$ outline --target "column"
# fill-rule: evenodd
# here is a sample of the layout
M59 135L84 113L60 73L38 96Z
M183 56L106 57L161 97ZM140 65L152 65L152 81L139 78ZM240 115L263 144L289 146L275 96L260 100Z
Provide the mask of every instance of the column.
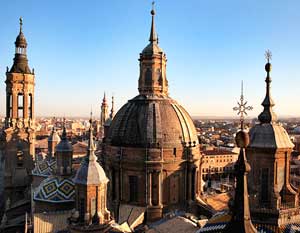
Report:
M17 92L13 90L12 97L12 114L11 118L17 118L17 114L18 108L17 110L18 106L18 99Z
M152 206L152 172L148 171L147 174L147 182L148 188L147 186L148 193L147 202L148 206Z
M158 205L161 206L162 206L162 174L161 170L159 171L158 172Z

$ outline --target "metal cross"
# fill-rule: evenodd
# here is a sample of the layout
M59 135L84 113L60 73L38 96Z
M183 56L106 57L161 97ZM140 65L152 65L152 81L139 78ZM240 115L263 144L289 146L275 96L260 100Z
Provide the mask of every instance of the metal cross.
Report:
M252 106L248 106L247 103L247 101L244 102L243 87L243 80L241 86L241 91L240 102L237 102L238 106L234 107L233 110L236 111L237 111L237 115L240 115L241 129L244 129L244 119L246 114L247 116L247 111L251 111L253 108Z
M270 50L266 50L265 55L265 59L266 57L268 64L272 58L272 54Z

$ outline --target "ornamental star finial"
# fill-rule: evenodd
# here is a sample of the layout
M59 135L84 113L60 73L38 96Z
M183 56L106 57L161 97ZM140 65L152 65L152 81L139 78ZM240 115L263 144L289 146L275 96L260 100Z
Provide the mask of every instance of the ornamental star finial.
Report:
M268 64L272 58L272 54L270 50L268 50L270 49L266 50L265 55L265 59L266 57Z
M241 86L241 91L240 102L237 102L238 106L234 107L233 110L236 111L237 111L237 115L241 116L240 117L241 127L242 131L244 128L244 121L245 115L249 115L247 113L247 111L251 111L253 108L252 106L248 106L247 103L249 102L245 101L244 103L243 86L243 80Z

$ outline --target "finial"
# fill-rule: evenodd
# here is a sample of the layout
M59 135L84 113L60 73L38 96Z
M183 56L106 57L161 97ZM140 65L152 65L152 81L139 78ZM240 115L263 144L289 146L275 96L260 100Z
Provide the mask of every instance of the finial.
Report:
M22 32L22 30L23 20L21 16L19 19L20 28L20 32Z
M272 58L272 54L270 50L268 50L270 49L266 50L265 55L265 57L268 63L269 63Z
M155 5L155 1L152 1L152 6L151 15L155 15L155 7L154 9Z
M110 118L113 119L114 115L114 97L112 94L112 104L111 109Z
M64 116L63 119L63 126L62 139L63 140L67 138L66 129L66 125L65 127L66 122L66 118Z
M267 76L265 80L266 84L266 95L262 104L262 105L264 108L263 112L260 114L258 118L261 123L268 123L273 122L277 120L277 116L276 115L273 111L272 108L275 104L271 97L270 91L271 81L272 81L270 75L271 69L272 67L270 61L272 57L272 54L269 49L265 53L265 57L267 61L266 65L265 66L265 71L267 72Z
M88 149L87 148L88 154L87 152L87 157L90 161L95 160L96 160L96 157L94 153L95 149L94 146L93 135L92 118L92 110L90 114L90 119L89 134Z
M241 83L241 91L240 102L237 102L238 106L234 107L233 109L234 111L238 111L237 114L238 115L240 115L241 129L242 131L244 128L244 115L247 115L247 111L251 111L253 108L252 106L248 106L247 104L247 100L246 102L244 102L243 87L243 80Z
M94 114L92 113L92 107L91 106L90 119L89 122L90 122L90 125L92 124L92 115ZM90 126L91 127L91 126Z
M155 26L154 19L155 13L154 6L155 2L153 0L152 4L152 8L151 12L152 18L151 29L149 41L152 43L155 42L157 42L157 36L155 30Z

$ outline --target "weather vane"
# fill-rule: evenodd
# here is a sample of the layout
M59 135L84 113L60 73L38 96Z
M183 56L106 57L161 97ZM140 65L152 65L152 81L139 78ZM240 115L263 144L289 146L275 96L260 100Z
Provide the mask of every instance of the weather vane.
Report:
M237 111L237 115L241 116L240 117L241 127L242 131L244 128L244 119L246 114L247 116L247 111L251 111L253 108L252 106L248 106L247 103L247 101L244 102L243 87L243 80L241 86L241 91L240 102L237 102L238 106L237 106L232 109L235 111Z
M272 54L270 50L266 50L265 55L266 60L267 58L268 64L272 58Z

